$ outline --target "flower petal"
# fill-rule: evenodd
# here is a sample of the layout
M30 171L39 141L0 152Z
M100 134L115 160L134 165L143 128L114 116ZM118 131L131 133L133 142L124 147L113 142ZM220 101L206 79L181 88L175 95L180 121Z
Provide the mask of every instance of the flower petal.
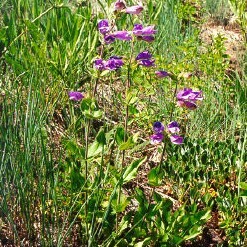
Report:
M158 133L162 133L164 130L164 126L161 122L157 121L158 122L154 122L153 127L153 131L157 134Z
M183 143L184 138L181 136L175 135L174 135L170 136L170 138L171 142L175 144L180 145Z
M181 131L180 130L178 123L175 121L170 122L167 126L167 127L169 131L169 132L174 133Z
M70 91L69 93L68 91L69 98L70 100L75 101L79 101L83 99L84 97L82 93L80 92L74 91Z
M156 133L158 134L154 134L150 136L150 143L154 145L157 144L161 143L163 141L164 135L161 133Z
M142 12L143 11L143 7L139 5L134 6L128 7L125 9L125 11L126 13L131 14L138 14Z

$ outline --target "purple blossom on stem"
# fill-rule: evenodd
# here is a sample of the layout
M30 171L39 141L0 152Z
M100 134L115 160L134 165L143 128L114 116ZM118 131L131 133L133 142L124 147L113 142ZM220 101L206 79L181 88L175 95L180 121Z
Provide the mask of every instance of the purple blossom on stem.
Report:
M157 134L158 133L162 133L164 130L164 125L160 122L158 121L154 123L153 126L153 131Z
M133 33L133 34L137 36L141 36L142 35L143 25L141 24L134 24Z
M102 21L101 19L98 23L98 28L100 33L104 35L108 33L110 30L108 20L104 19Z
M150 59L152 58L152 54L150 53L148 52L150 51L144 51L140 53L139 53L136 58L136 61L137 59L139 65L147 67L151 67L155 65L155 63L154 65L155 61L154 59Z
M175 121L170 122L167 126L167 127L169 131L169 132L174 133L181 131L180 130L178 123Z
M122 67L124 63L123 62L121 57L113 56L109 58L109 60L105 62L105 68L109 70L115 70Z
M114 42L115 41L115 37L111 34L110 35L106 35L104 36L104 40L105 44L110 44Z
M138 64L145 67L151 67L155 66L155 60L146 59L144 60L140 60L139 59Z
M139 40L143 40L147 42L151 42L154 41L154 36L151 35L153 35L158 31L154 30L154 25L145 27L144 26L144 29L142 24L135 24L132 32L133 32L134 35L137 36L138 41Z
M144 28L142 24L134 24L133 33L134 35L139 36L149 36L153 35L158 31L154 29L154 25L149 26L145 27Z
M138 40L142 40L147 42L150 43L154 41L154 36L138 36L137 38Z
M164 137L165 136L161 133L157 133L150 136L150 143L154 145L154 144L158 144L162 142Z
M112 35L114 38L122 40L131 40L132 38L132 37L129 33L128 31L115 31Z
M203 100L202 93L202 91L194 91L190 88L184 88L184 89L179 91L176 96L178 101L177 102L177 103L179 106L187 108L192 110L197 108L197 104L196 103L199 99L199 101Z
M119 0L115 2L114 5L114 10L116 11L120 11L126 8L125 2L121 0Z
M171 142L175 144L180 145L183 143L184 138L181 136L175 135L171 135L170 138Z
M162 78L167 77L170 75L167 71L155 71L155 73L158 78Z
M83 99L84 97L82 93L80 92L74 91L70 91L69 93L68 91L69 98L70 100L75 101L79 101Z
M96 59L94 62L94 67L99 70L105 70L105 61L101 59Z
M127 7L125 10L126 13L131 14L139 14L143 11L143 7L139 5L137 5L135 6Z
M177 94L177 99L180 100L187 100L194 101L201 100L203 99L202 95L202 91L194 91L190 88L184 88L184 89L179 91Z
M177 105L181 107L186 108L192 110L196 109L197 107L197 106L194 102L186 101L187 100L182 101L178 100L180 101L177 101Z
M152 59L150 58L152 58L152 54L150 53L148 52L150 51L144 51L140 53L139 53L136 58L136 60Z

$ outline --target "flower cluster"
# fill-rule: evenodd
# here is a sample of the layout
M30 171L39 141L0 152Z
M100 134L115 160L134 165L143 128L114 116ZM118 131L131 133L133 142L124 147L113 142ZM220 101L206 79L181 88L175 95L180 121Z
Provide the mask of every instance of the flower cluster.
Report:
M158 121L153 124L153 128L154 134L150 136L150 140L151 144L158 144L162 142L164 138L164 132L165 128L163 124L160 122ZM173 121L167 125L167 129L170 134L171 132L170 138L171 142L179 145L183 143L183 137L176 134L176 132L177 134L180 130L179 126L177 122Z
M124 31L126 30L121 31L117 31L111 32L111 29L110 29L108 20L104 19L98 22L98 28L99 32L103 35L105 44L109 44L113 43L116 39L121 40L128 41L132 40L132 36L136 36L138 40L143 40L149 42L155 41L154 40L154 34L158 31L154 29L154 25L149 26L145 27L144 28L142 24L134 24L134 27L132 31Z
M177 98L177 105L188 109L193 110L197 108L197 101L199 101L203 100L202 93L202 91L194 91L190 88L184 88L184 89L179 91L176 96Z
M111 56L108 60L98 59L97 58L94 62L94 67L99 70L116 70L122 67L124 63L123 62L121 57L115 56Z

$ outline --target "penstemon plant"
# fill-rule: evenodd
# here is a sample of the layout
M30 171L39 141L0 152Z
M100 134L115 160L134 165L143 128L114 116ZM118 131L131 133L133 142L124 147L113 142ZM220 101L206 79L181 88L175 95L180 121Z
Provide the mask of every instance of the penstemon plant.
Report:
M104 238L103 242L105 246L117 245L122 241L120 237L126 229L126 224L131 226L127 233L127 235L136 229L153 214L160 218L152 205L153 198L157 199L157 195L155 192L155 186L162 184L162 167L166 151L168 135L172 144L183 145L184 137L178 134L180 130L179 124L173 120L173 114L175 110L175 98L177 101L177 106L192 110L197 109L197 102L203 99L201 91L194 91L190 88L185 88L177 92L178 80L173 74L163 70L156 70L157 66L152 53L147 49L140 51L135 55L135 51L136 43L144 41L149 44L155 40L155 35L157 32L154 25L145 26L139 23L134 25L131 19L132 31L120 30L117 29L117 18L114 20L102 19L98 21L98 29L101 43L98 56L93 62L93 66L97 73L95 83L88 94L91 98L84 97L83 93L74 91L69 93L69 97L71 101L81 102L81 113L84 117L83 123L85 131L84 136L84 141L85 148L82 153L81 165L84 166L84 183L83 188L85 196L82 200L84 206L84 210L81 223L85 232L82 243L93 246ZM163 149L158 167L153 169L148 175L149 183L153 188L148 201L148 205L141 217L132 221L128 213L124 217L123 214L131 199L123 193L124 185L136 177L137 169L146 161L145 157L134 161L128 166L129 158L126 157L126 151L134 146L137 139L135 135L131 136L129 132L129 112L132 104L138 100L138 98L134 100L131 91L135 81L132 77L133 71L145 69L145 74L151 73L155 75L157 79L169 78L176 81L171 104L171 110L168 114L170 120L166 128L160 120L153 124L153 130L154 134L150 136L150 143L154 145L159 145L163 143ZM101 113L96 102L98 95L98 88L102 78L106 75L119 73L122 70L127 72L125 76L120 73L118 80L123 81L125 86L125 92L122 96L124 108L122 119L124 119L124 127L118 126L106 133L106 127L101 128L94 142L90 144L90 142L93 138L91 128L93 121L102 117ZM138 15L145 9L139 5L127 7L124 1L119 0L114 3L112 10L113 16L128 15ZM130 43L129 58L114 54L108 55L110 45L112 47L117 40ZM95 182L92 181L93 176L89 172L96 168ZM118 155L114 158L114 150L117 145L118 149ZM137 200L140 200L140 191L137 190ZM110 225L113 232L107 233L107 229ZM107 165L106 173L103 172L103 165ZM161 203L165 206L168 202L161 199ZM112 163L121 164L114 167L110 167ZM195 236L201 233L197 230L196 234L193 232ZM118 158L121 152L121 162ZM152 227L147 222L147 228ZM143 200L145 200L145 195L143 194ZM105 161L108 155L109 160ZM157 179L161 178L157 184ZM95 163L100 165L98 168ZM147 242L152 241L149 238Z

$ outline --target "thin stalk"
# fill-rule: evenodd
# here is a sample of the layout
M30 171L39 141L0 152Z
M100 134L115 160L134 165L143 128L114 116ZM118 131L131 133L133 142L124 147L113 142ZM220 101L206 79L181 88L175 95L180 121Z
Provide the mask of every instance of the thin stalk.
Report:
M171 123L172 120L174 111L175 103L174 101L176 96L177 91L178 81L176 80L175 88L174 93L172 97L172 107L170 112L170 116L169 119ZM161 157L159 164L160 169L164 158L164 156L165 154L167 141L164 141L164 144Z
M240 162L238 174L238 198L240 195L240 186L241 180L242 166L244 163L244 159L245 149L247 137L247 131L245 131L244 139L242 145L240 158Z
M129 102L127 102L128 92L131 86L131 73L130 75L131 69L131 64L133 53L134 47L134 43L132 40L131 47L130 56L129 61L127 73L127 80L125 90L126 106L125 110L124 129L124 142L128 141L127 140L128 123L129 115ZM125 158L125 150L123 150L122 156L121 169L120 174L122 174ZM120 203L121 193L122 184L120 182L119 187L117 203L118 204ZM118 229L118 215L116 212L116 232Z
M89 232L87 219L88 217L88 193L87 189L88 171L88 151L89 141L88 143L89 136L89 132L90 120L87 120L86 118L85 123L85 190L86 188L85 195L85 214L86 232L86 236L88 240L89 238Z
M96 79L94 88L93 92L93 96L94 98L97 92L97 88L99 81L100 75L100 71L98 71L97 74L97 78ZM102 44L100 50L100 58L102 59L103 54L104 50L104 44Z
M176 80L175 88L172 98L172 106L169 118L170 121L172 121L173 115L175 104L174 100L175 100L176 95L177 91L178 81ZM163 162L166 149L167 145L166 135L163 142L164 144L160 160L158 165L158 169L161 170L161 167ZM151 204L151 200L153 196L154 192L154 187L153 187L149 197L149 202L148 209L149 209Z

